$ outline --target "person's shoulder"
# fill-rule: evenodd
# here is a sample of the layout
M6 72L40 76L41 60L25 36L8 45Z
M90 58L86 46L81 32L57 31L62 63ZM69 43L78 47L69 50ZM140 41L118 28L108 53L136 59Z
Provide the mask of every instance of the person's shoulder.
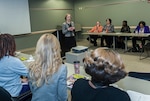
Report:
M127 92L123 90L116 87L110 86L109 87L111 90L112 91L122 95L127 95Z
M65 64L61 64L59 68L59 71L62 72L67 72L67 66Z
M60 68L65 69L67 69L67 65L63 64L62 65L61 63Z
M88 81L88 80L81 78L82 79L77 79L74 84L78 84L87 83Z
M63 25L66 25L66 22L63 22Z
M80 90L80 88L87 88L88 84L88 81L84 79L78 79L74 82L72 90L76 90L74 89L78 90L76 89Z
M149 26L145 26L145 28L149 28Z
M129 97L126 91L123 90L116 87L111 86L108 88L112 89L110 90L116 93L121 96L121 95L124 96Z
M72 20L71 23L74 23Z
M114 101L130 101L130 98L126 91L123 90L112 86L107 86L109 87L106 87L104 91L106 92L103 94L107 93L109 97L109 98L113 100L113 99L117 99ZM114 94L118 96L113 96ZM101 90L100 91L101 93Z
M111 24L110 26L113 27L115 26Z
M11 61L17 62L15 61L19 62L22 61L16 57L12 56L4 56L4 59Z
M131 28L129 27L131 26L127 25L128 28Z
M15 61L22 64L24 63L19 59L20 58L14 57L12 56L12 60L13 58L15 63Z
M13 56L5 56L4 59L5 63L9 62L8 63L8 67L12 68L13 67L17 67L15 68L21 67L25 67L25 66L22 61L18 58Z
M101 25L99 26L103 28L103 26Z
M87 87L88 83L88 80L81 78L82 79L78 79L74 82L73 87L73 89L85 87Z

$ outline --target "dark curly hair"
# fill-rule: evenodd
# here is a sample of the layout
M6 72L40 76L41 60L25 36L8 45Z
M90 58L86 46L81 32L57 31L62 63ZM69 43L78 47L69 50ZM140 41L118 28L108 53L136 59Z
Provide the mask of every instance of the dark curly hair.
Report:
M13 36L9 34L0 34L0 59L4 57L2 56L10 56L8 55L14 56L14 52L16 51L16 46L14 36Z
M141 23L143 26L147 26L146 25L145 21L140 21L139 23L139 27Z
M104 85L108 85L116 82L125 77L127 74L124 69L125 67L121 59L119 54L109 49L106 49L98 48L96 49L92 52L90 57L86 57L83 59L85 70L86 73L90 75L91 75L92 79L93 82L98 83L102 83Z

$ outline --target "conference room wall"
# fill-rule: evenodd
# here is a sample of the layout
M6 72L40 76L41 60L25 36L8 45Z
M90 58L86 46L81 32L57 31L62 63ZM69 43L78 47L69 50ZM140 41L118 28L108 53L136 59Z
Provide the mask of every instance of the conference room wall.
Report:
M29 0L30 13L31 23L31 29L32 31L45 30L50 29L54 29L58 26L56 25L62 25L62 24L65 20L64 18L67 13L71 13L72 16L74 16L74 10L73 12L74 6L73 1L71 0ZM74 20L74 17L73 18Z
M81 26L91 26L95 25L96 20L97 21L101 21L102 25L104 25L107 17L112 19L112 24L116 26L121 26L123 20L127 20L129 25L131 26L135 26L137 25L139 21L143 20L148 24L146 25L150 25L150 15L149 11L150 7L150 3L147 3L147 0L143 1L143 0L107 0L75 0L74 6L75 8L75 22L77 22L81 24Z
M17 47L16 46L17 50L18 51L28 51L32 50L30 51L34 50L34 49L36 46L36 44L38 40L43 33L39 34L29 34L25 35L15 36L16 45Z
M72 1L73 0L29 0L29 8L30 16L31 26L31 30L32 32L44 30L56 29L57 25L62 25L62 24L65 20L64 18L67 13L71 13L73 16L73 21L74 19L74 10L73 12L74 5ZM36 45L36 43L39 38L42 34L27 34L29 35L25 35L15 36L15 38L17 46L17 50L25 50L34 48Z
M56 28L57 25L61 25L64 21L64 17L66 13L71 13L75 22L81 24L81 26L93 26L97 20L100 20L104 26L106 18L110 18L112 19L112 23L116 26L121 26L122 20L127 20L129 25L133 25L136 26L140 20L142 20L146 21L147 25L150 25L150 17L149 19L150 13L149 15L150 4L145 1L143 2L130 2L133 0L127 0L128 2L121 0L29 0L30 16L31 25L31 29L32 33L34 31L47 30ZM18 50L35 47L37 39L40 35L34 34L36 35L28 35L24 36L16 37L17 49ZM27 41L31 43L26 45L25 46L25 42L27 42ZM118 3L118 5L112 5L112 3ZM117 2L122 2L125 4L120 4Z

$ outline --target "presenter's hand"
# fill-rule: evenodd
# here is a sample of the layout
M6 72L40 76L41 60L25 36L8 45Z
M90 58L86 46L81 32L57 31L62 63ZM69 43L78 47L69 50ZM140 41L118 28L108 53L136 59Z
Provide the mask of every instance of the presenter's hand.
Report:
M70 28L69 26L68 31L71 31L71 27Z
M69 26L68 31L72 31L76 28L74 27L70 27Z
M75 31L75 27L71 27L73 31L74 29Z
M68 31L72 31L75 30L75 27L70 27L69 26Z

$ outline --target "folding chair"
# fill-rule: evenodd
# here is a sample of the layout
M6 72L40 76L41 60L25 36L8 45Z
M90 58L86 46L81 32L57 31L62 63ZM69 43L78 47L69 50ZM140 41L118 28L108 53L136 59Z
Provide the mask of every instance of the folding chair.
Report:
M150 51L149 53L150 49L150 35L147 40L149 41L143 46L143 48L147 55L143 57L142 57L144 53L145 52L141 52L140 56L140 60L150 57Z

